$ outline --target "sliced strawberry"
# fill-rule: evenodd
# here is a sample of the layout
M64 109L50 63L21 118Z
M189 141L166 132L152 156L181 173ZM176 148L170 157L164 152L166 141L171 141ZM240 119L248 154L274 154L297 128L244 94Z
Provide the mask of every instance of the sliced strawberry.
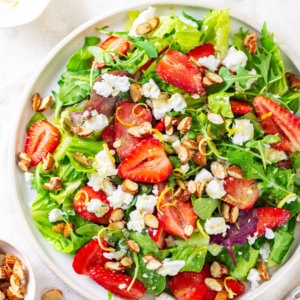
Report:
M191 57L196 60L203 57L207 57L215 54L215 49L213 44L208 43L206 44L200 45L189 51L187 55L190 57Z
M174 50L169 50L158 63L156 67L156 71L159 76L165 81L174 86L183 90L188 93L193 94L205 95L206 91L203 85L202 78L200 71L190 62L188 56L178 51Z
M256 202L259 194L259 190L253 186L257 181L253 179L241 178L236 178L229 176L224 180L224 188L227 194L221 199L231 205L236 206L240 209L248 210L252 208Z
M175 296L177 300L202 300L209 289L205 283L205 278L211 277L209 265L204 265L201 272L194 272L188 271L179 273L173 277L171 279L169 283L170 290L172 291Z
M40 120L33 123L29 129L27 133L24 152L30 157L32 166L37 165L42 159L46 157L48 153L53 153L57 146L59 142L60 137L60 133L57 127L45 120Z
M159 249L163 249L165 246L165 239L167 235L166 230L165 232L160 224L158 228L154 228L150 227L148 229L148 233L151 238L155 243Z
M79 274L85 274L85 275L89 274L91 267L96 266L102 266L109 260L102 255L106 252L101 248L97 239L93 239L89 242L78 251L75 255L73 261L72 266L75 272ZM104 246L107 246L107 241L103 240L101 241Z
M129 133L128 134L128 129L133 126L137 126L145 122L152 122L152 115L150 110L142 105L138 105L135 103L127 101L124 101L117 107L116 111L116 115L114 125L114 133L117 146L116 149L118 156L123 159L127 157L131 153L133 149L142 139L142 138L135 137Z
M230 294L233 294L235 298L245 293L246 289L244 284L240 281L233 278L227 278L225 279L225 283L227 287L227 288L230 292Z
M172 171L172 166L170 161L166 154L162 145L159 141L152 138L148 138L141 141L131 152L120 164L118 168L118 173L121 178L128 179L135 181L151 183L158 183L163 181L167 179L170 175Z
M114 150L114 148L113 144L115 140L115 136L114 127L113 125L108 125L103 131L101 137L102 140L106 142L109 148L110 149Z
M291 211L280 208L272 207L259 207L261 208L257 208L258 221L257 226L257 230L258 236L261 236L265 234L266 228L272 229L276 229L276 228L285 224L290 217L291 215Z
M103 191L94 191L92 187L88 186L83 186L85 187L80 188L76 194L73 202L74 208L79 216L88 221L100 224L108 224L110 215L112 211L112 207L110 207L110 204L105 195ZM100 201L103 209L100 215L103 214L102 216L98 216L93 212L88 211L87 204L92 200L96 200Z
M253 108L250 104L244 101L236 100L230 100L231 109L233 114L245 114L251 112Z
M163 197L161 201L158 206L157 212L157 216L159 221L160 226L167 232L174 235L178 236L186 240L190 236L187 236L185 230L186 226L191 226L195 228L197 217L196 213L194 212L193 207L190 201L174 201L172 198L172 194L169 190Z
M276 134L281 138L281 141L273 146L274 148L292 153L300 150L300 119L292 113L282 107L274 101L268 98L261 96L257 96L254 100L253 104L257 114L260 118L260 122L266 133L271 135Z
M94 280L100 285L114 294L120 297L128 299L139 299L146 293L146 289L143 283L136 279L134 279L130 276L126 274L122 273L114 272L103 267L99 266L95 266L90 269L89 276Z
M100 48L106 51L116 52L122 54L126 54L128 51L131 45L131 43L127 40L123 38L115 36L110 36L100 44ZM103 63L98 62L95 64L95 68L101 68L105 66L105 64ZM111 54L114 59L115 55L115 54L113 53Z

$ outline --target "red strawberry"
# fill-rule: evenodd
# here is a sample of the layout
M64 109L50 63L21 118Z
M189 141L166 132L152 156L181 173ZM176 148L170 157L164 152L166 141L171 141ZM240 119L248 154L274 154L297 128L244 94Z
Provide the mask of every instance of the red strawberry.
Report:
M110 149L114 149L113 142L114 144L115 139L114 126L112 125L108 125L103 131L101 137L102 140L106 142L109 148Z
M129 101L124 101L117 107L115 121L114 125L115 139L117 145L116 150L119 157L123 159L129 155L133 149L142 139L134 136L128 133L128 129L132 126L137 126L145 122L152 122L152 115L150 110L145 107Z
M244 284L240 281L233 278L227 278L226 280L225 278L225 283L228 289L234 294L234 298L235 298L243 294L243 292L244 294L246 289Z
M58 144L60 137L59 129L49 122L45 120L39 120L32 124L27 133L24 152L30 157L32 166L37 165L42 159L46 157L48 153L53 153Z
M126 54L128 51L130 47L131 43L123 38L115 36L110 36L100 44L100 48L106 51L116 52L122 54ZM95 66L95 68L101 68L105 66L105 64L103 63L96 63ZM112 57L115 57L115 55L116 54L112 53Z
M300 150L300 118L299 118L289 111L280 106L279 104L272 100L268 98L261 96L257 96L254 100L253 104L257 114L260 118L260 122L266 133L272 135L277 134L281 139L281 141L273 146L274 148L292 153Z
M112 211L112 210L104 192L100 191L94 191L92 187L88 186L83 186L85 187L80 188L78 192L76 193L73 204L76 211L79 216L88 221L100 224L108 224L109 222L109 218ZM99 217L94 213L93 212L89 212L87 208L87 203L91 201L93 199L100 200L100 201L104 207L105 208L107 208L107 212L105 212L103 216Z
M85 275L89 274L91 267L96 266L102 266L109 260L102 255L106 252L100 247L99 242L97 239L93 239L89 242L78 251L75 255L73 261L72 266L75 272L79 274L85 274ZM102 239L101 243L106 247L107 246L107 242L106 241Z
M173 201L171 192L167 192L164 196L159 205L157 212L157 216L159 221L160 226L167 232L174 235L178 236L184 239L188 238L185 231L185 227L191 225L194 229L196 224L197 216L193 209L193 207L190 201Z
M188 52L188 56L191 57L192 57L196 60L203 57L207 57L211 55L214 55L215 53L214 45L209 43L208 43L196 47Z
M167 235L166 230L165 232L161 225L160 224L158 228L154 228L150 227L148 229L148 233L151 238L155 243L159 249L163 249L165 246L165 239Z
M137 300L141 298L145 293L146 289L143 283L136 279L135 280L130 276L126 274L122 273L114 272L103 267L99 266L95 266L90 269L89 276L94 280L100 285L114 294L120 297L128 299ZM130 284L134 281L132 285ZM130 290L129 288L130 285Z
M251 105L244 101L236 100L230 100L231 109L233 114L244 114L249 113L253 109Z
M211 277L209 265L204 265L201 272L190 272L192 271L181 272L170 279L169 286L177 300L202 300L209 289L205 283L205 278Z
M170 161L166 154L162 145L159 141L152 138L148 138L141 141L131 152L120 164L118 168L118 173L121 178L128 179L135 181L151 183L158 183L163 181L167 179L170 175L172 171L172 166Z
M248 210L252 208L256 202L260 191L253 186L257 181L253 179L241 178L236 178L229 176L224 180L224 188L227 193L222 199L224 201L234 206L236 206L240 209Z
M206 91L203 85L202 78L200 71L190 62L188 56L178 51L174 50L169 50L158 63L156 67L156 71L159 76L165 81L174 86L183 90L188 93L193 94L205 95Z
M276 228L285 224L290 217L291 215L291 211L280 208L272 207L259 207L261 208L257 208L258 221L257 226L257 230L258 236L261 236L265 234L266 227L267 228L272 229L276 229Z

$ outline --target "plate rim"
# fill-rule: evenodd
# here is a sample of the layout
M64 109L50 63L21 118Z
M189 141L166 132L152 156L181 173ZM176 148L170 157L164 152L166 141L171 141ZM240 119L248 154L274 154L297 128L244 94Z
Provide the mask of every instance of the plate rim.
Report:
M226 9L226 6L221 7L215 3L210 3L200 0L196 3L192 0L145 0L138 3L129 3L120 7L108 10L98 15L83 23L73 30L52 48L42 60L29 80L20 98L22 99L22 107L15 116L11 130L12 134L10 139L9 146L8 162L9 168L9 181L12 188L11 193L16 211L21 218L21 222L25 225L24 230L31 242L33 247L42 259L62 281L80 295L85 297L86 291L75 285L71 279L55 265L48 255L43 251L41 246L30 229L30 225L24 215L24 210L21 205L17 190L17 184L15 175L18 170L16 162L17 144L15 138L19 128L21 115L25 108L31 95L31 91L39 76L43 71L47 67L60 51L85 31L89 29L95 24L100 22L115 15L121 14L131 10L144 9L149 6L155 6L160 7L168 5L172 6L193 7L203 9ZM294 266L296 260L300 261L300 246L298 246L288 260L280 268L281 272L276 272L272 277L272 283L268 281L261 284L258 289L250 290L243 296L239 299L249 299L248 297L256 297L251 299L256 299L273 285L280 280L288 270ZM238 15L230 12L230 17L234 18L248 25L248 26L260 31L261 25L254 21L249 24L247 16ZM280 47L291 60L297 69L299 69L300 63L297 58L292 57L287 49Z

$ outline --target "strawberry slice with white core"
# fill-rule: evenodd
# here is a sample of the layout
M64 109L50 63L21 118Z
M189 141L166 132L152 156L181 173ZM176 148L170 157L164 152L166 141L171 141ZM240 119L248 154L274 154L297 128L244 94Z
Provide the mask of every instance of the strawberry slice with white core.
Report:
M159 141L152 138L148 138L141 141L132 151L120 164L118 168L118 173L121 178L133 180L134 181L152 183L158 183L163 181L167 179L170 175L172 171L172 166L170 161L166 154L162 145Z
M280 142L272 146L276 149L293 153L300 150L300 118L296 116L292 113L284 108L274 101L268 98L261 96L257 96L254 100L253 104L256 112L259 118L260 118L260 122L266 133L270 135L277 135L281 138Z

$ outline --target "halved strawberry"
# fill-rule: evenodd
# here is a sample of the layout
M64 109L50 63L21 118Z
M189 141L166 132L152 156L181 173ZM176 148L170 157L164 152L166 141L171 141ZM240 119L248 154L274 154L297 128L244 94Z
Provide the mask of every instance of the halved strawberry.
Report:
M172 291L175 296L177 300L200 300L204 299L205 295L209 289L205 282L205 278L211 277L209 265L204 265L201 272L190 272L192 271L181 272L176 275L172 277L169 283L170 290Z
M231 205L236 206L240 209L248 210L252 208L256 202L259 194L259 190L253 186L257 181L253 179L241 178L236 178L229 176L224 179L224 188L227 194L221 199Z
M253 104L257 114L260 119L260 122L266 133L272 135L277 134L281 138L280 142L272 146L277 149L293 153L300 150L300 118L299 118L289 111L280 106L279 104L272 100L268 98L261 96L257 96L254 100Z
M167 52L157 64L156 69L157 74L165 81L174 86L183 90L188 93L192 94L205 95L206 91L203 85L202 78L200 71L191 63L187 55L175 50L171 50Z
M152 115L150 110L144 106L128 101L124 101L117 107L115 116L114 129L115 140L117 145L116 150L119 157L123 159L127 157L131 153L133 149L142 139L142 138L135 137L129 133L128 134L128 129L133 126L137 126L145 122L152 122Z
M51 123L45 120L40 120L33 123L29 129L27 133L24 152L30 157L32 166L37 165L42 159L46 157L48 153L53 153L58 144L60 137L60 133L57 127L56 127Z
M72 266L75 272L79 274L85 274L85 275L89 274L91 267L96 266L104 266L105 262L109 260L102 255L106 252L101 248L97 239L93 239L89 242L78 251L75 255L72 264ZM102 239L101 243L106 247L107 246L107 242L106 241Z
M191 226L195 228L197 217L196 213L194 212L193 207L190 201L175 201L172 198L172 194L169 190L163 197L161 201L157 210L157 215L159 222L160 226L167 232L185 239L189 237L186 233L185 229Z
M106 197L105 193L102 191L94 191L92 187L88 186L85 186L80 188L76 194L73 202L74 208L79 216L88 221L100 224L108 224L110 215L113 209L110 206L110 204ZM99 212L99 216L96 215L96 213L88 211L88 207L87 204L92 200L98 200L98 203L94 203L97 207L99 203L102 207Z
M143 140L139 143L136 146L126 158L119 164L118 169L118 173L121 178L128 179L135 181L151 183L158 183L163 181L167 179L170 175L172 171L172 165L167 155L166 154L162 145L159 141L152 138L148 138Z
M126 54L128 51L130 47L131 43L127 40L123 38L115 36L110 36L100 44L100 48L106 51L110 51L122 54ZM101 68L105 66L105 64L103 63L98 62L95 64L95 68ZM112 57L115 57L115 55L116 54L112 53Z
M114 294L120 297L128 299L137 300L141 298L145 294L146 290L144 284L137 279L134 279L130 276L124 273L115 272L100 266L95 266L90 269L89 276L100 285Z
M258 221L257 226L257 230L258 236L261 236L265 234L266 228L272 229L276 229L276 228L285 224L290 217L291 215L291 211L280 208L274 207L260 207L258 208L257 209Z
M196 60L203 57L207 57L215 54L215 49L213 44L209 43L201 45L200 45L190 50L187 55L190 57L192 57Z
M231 109L233 114L245 114L251 112L253 108L250 104L244 101L236 100L229 100L230 102Z

